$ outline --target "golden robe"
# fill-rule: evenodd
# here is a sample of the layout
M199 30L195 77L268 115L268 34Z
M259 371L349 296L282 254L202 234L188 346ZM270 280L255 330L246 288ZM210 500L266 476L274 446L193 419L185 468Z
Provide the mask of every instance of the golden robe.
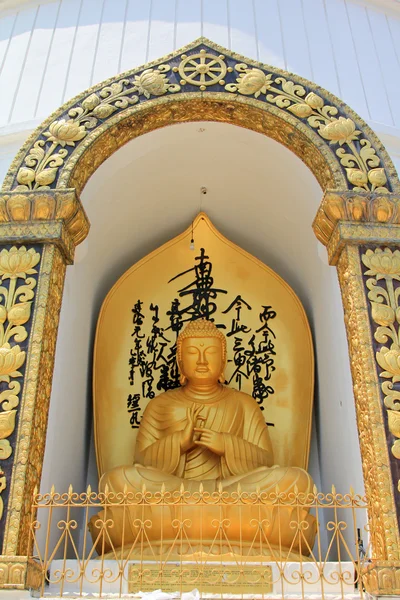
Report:
M255 400L247 394L222 386L212 402L203 403L196 426L224 434L225 453L221 456L202 446L195 446L187 452L181 451L181 436L187 422L187 410L192 408L194 403L181 388L163 393L151 401L144 412L137 436L134 465L118 467L103 475L98 486L102 492L107 485L110 492L142 492L143 484L150 493L160 492L163 483L167 492L179 491L183 482L185 490L197 493L201 481L205 492L212 493L222 486L223 492L237 492L239 483L243 492L276 492L293 492L296 487L299 492L309 493L314 483L307 472L297 467L281 467L274 465L272 446L263 414ZM263 506L261 516L258 506L236 506L228 500L222 514L226 521L226 537L232 544L227 542L223 548L211 548L212 552L221 553L233 548L237 550L240 539L241 551L255 539L254 521L262 519L266 551L269 547L290 548L292 553L300 550L302 554L308 554L315 535L314 518L305 510L287 506L279 507ZM169 550L168 541L176 538L177 508L153 506L144 508L129 507L128 522L124 524L124 546L133 542L137 537L139 522L148 519L152 526L146 532L148 543L157 544L162 536L165 551ZM186 532L186 545L180 552L196 551L199 547L198 540L202 539L202 549L209 549L216 535L215 522L222 519L219 507L211 506L204 508L207 516L199 524L199 507L185 506L183 516L190 524ZM116 513L123 509L112 507L114 525L109 533L114 548L121 547L122 524ZM296 538L299 534L293 523L303 522L303 543ZM92 536L95 532L94 517L91 524Z

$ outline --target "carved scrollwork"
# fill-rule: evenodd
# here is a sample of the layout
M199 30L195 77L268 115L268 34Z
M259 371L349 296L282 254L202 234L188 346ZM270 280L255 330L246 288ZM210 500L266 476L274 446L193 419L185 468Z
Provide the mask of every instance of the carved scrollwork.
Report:
M67 146L74 147L92 130L102 121L118 111L125 109L139 101L139 95L144 95L147 100L152 96L161 96L168 92L173 93L180 90L180 86L169 82L166 73L171 70L169 65L159 65L157 69L147 69L132 78L123 78L105 86L97 92L93 92L82 101L80 106L75 106L70 109L66 118L53 121L43 133L44 139L36 141L25 159L25 165L19 169L16 178L18 184L15 189L20 191L37 190L46 190L55 181L59 168L63 166L64 162L68 155Z
M354 121L344 116L340 116L338 108L326 102L325 98L314 92L307 92L305 87L283 77L265 73L262 69L248 67L245 63L235 64L235 69L239 74L235 84L230 83L225 86L226 91L256 97L265 96L265 100L281 109L288 111L300 119L306 119L309 126L316 130L321 137L328 141L330 145L338 146L335 152L341 164L345 169L347 178L352 187L353 191L364 191L387 192L387 178L379 157L369 141L363 137L362 131L358 130Z
M0 253L0 382L4 383L0 395L0 461L10 458L12 452L12 448L8 439L15 429L17 409L20 399L21 383L22 375L21 370L26 360L26 351L21 348L20 344L28 338L27 324L31 318L31 309L35 293L36 281L33 275L37 274L37 267L40 261L40 254L33 248L28 249L24 246L18 247L14 246L9 249L3 248ZM7 478L4 472L0 468L0 521L4 511L4 504L1 494L7 487Z
M366 282L371 309L371 315L376 327L374 334L374 338L381 346L375 355L377 364L380 368L379 377L385 380L381 384L381 388L384 395L384 403L387 409L388 423L389 430L395 438L400 438L400 390L396 385L400 380L400 288L398 282L400 282L400 251L387 248L367 249L362 256L362 262L367 268L364 275L369 276ZM400 439L393 441L391 449L392 453L396 458L400 459Z
M346 112L333 96L317 87L314 91L311 83L299 78L288 79L286 74L240 57L206 40L198 40L184 49L144 68L113 78L90 90L61 109L54 120L46 123L12 165L4 188L22 191L54 189L64 180L60 173L66 168L72 153L76 158L81 152L94 142L96 136L88 136L101 127L101 133L112 127L129 113L131 107L177 92L219 92L224 102L230 94L243 96L244 102L259 101L259 107L269 112L271 105L280 112L279 119L293 124L293 118L300 121L302 130L310 129L317 133L322 142L333 149L326 157L330 169L346 179L350 190L381 193L391 191L389 180L397 180L393 170L385 168L381 158L383 152L374 138L350 111Z
M370 326L366 313L368 299L365 297L360 256L358 248L348 244L341 253L337 266L343 301L355 400L357 411L357 420L366 493L371 503L371 510L368 516L375 556L386 559L397 560L399 555L399 545L398 524L396 510L396 500L394 496L387 451L387 443L381 406L378 373L374 367L375 356L370 340ZM371 301L377 302L375 293Z

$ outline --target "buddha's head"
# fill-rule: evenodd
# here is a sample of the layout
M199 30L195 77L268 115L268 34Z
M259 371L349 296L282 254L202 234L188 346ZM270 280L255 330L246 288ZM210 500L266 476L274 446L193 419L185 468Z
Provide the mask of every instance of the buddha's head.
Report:
M224 372L226 361L226 340L224 334L216 327L214 323L205 319L197 319L199 320L190 321L180 334L177 341L177 357L178 367L181 375L180 382L182 386L188 381L191 385L200 386L208 386L218 382L224 383L225 379Z

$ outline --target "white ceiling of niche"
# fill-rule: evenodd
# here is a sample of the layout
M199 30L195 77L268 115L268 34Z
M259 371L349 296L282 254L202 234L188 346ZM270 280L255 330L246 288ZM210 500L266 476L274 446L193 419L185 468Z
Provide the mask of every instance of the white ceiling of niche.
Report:
M77 262L85 263L93 275L99 271L101 293L105 294L119 275L135 262L185 229L200 210L204 210L224 235L262 260L283 276L301 293L304 266L300 261L319 261L316 241L311 226L322 196L321 190L314 176L298 157L276 142L265 136L236 126L218 123L203 122L183 124L167 127L135 139L111 156L92 176L82 194L82 200L91 222L91 230L87 239L77 250ZM202 196L200 189L204 185L208 193Z

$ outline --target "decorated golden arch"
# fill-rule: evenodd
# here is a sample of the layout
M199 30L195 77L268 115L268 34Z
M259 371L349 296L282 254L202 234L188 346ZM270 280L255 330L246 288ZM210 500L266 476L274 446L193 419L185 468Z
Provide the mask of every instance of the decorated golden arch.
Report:
M330 263L337 266L343 298L366 491L373 505L368 519L375 533L375 562L370 569L370 588L373 593L399 593L400 539L396 504L400 505L398 478L399 401L397 363L400 358L398 295L393 291L400 276L400 262L397 248L400 230L399 179L387 152L367 124L339 99L307 80L242 57L202 38L169 56L101 83L67 102L40 125L18 152L4 180L0 200L0 234L3 249L0 254L0 320L9 338L1 340L0 355L1 404L0 429L2 557L0 561L0 580L3 586L23 588L26 584L30 506L34 488L40 484L59 314L66 264L72 264L76 245L88 235L89 223L79 197L90 176L112 154L131 139L170 124L193 121L218 121L241 126L271 137L299 156L314 174L325 194L313 225L316 236L327 247Z

